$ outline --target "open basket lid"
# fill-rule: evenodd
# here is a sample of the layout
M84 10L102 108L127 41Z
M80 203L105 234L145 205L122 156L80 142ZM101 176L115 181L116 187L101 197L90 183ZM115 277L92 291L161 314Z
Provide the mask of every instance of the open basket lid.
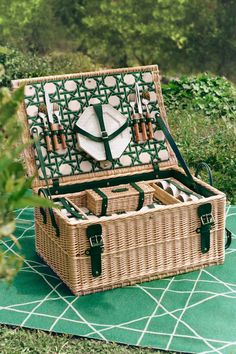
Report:
M39 139L38 143L43 157L44 169L50 186L56 178L61 183L71 183L115 175L124 175L136 173L140 171L153 171L153 164L158 164L159 168L172 167L177 165L176 157L165 138L163 133L155 123L155 118L153 123L154 133L154 139L141 143L136 143L132 137L121 156L109 162L96 160L78 145L78 140L74 128L79 118L88 107L96 104L107 105L111 106L127 119L128 125L132 128L132 111L129 101L129 94L134 92L135 82L139 85L141 91L148 90L150 94L149 110L153 119L158 112L163 120L167 123L160 83L160 79L157 65L115 69L66 75L32 78L12 81L13 90L21 85L25 85L25 91L24 102L19 110L18 115L23 122L23 142L26 143L31 137L32 128L36 128L39 133ZM49 95L51 103L57 103L60 109L61 121L65 132L67 149L48 152L43 131L43 124L38 114L39 105L45 102L45 89ZM41 187L46 185L45 178L37 151L33 145L24 150L24 156L28 176L35 176L33 188Z

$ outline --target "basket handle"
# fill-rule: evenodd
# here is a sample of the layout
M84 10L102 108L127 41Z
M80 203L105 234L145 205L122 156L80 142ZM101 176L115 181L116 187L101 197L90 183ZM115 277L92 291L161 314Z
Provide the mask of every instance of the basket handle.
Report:
M112 193L119 193L129 191L129 189L124 187L125 188L119 188L111 190Z
M213 178L211 169L207 163L203 161L201 162L197 165L197 166L195 174L195 177L198 178L200 171L202 171L204 169L207 171L208 175L208 181L211 186L213 186Z
M209 166L206 162L202 161L197 166L196 172L195 173L195 177L198 178L199 172L204 169L207 171L208 175L208 182L212 187L213 185L213 179L212 172ZM226 238L225 249L229 248L230 244L231 246L232 238L232 232L227 228L225 228L226 234Z
M226 238L225 249L229 248L230 244L231 246L232 238L232 232L227 228L225 228L226 234Z

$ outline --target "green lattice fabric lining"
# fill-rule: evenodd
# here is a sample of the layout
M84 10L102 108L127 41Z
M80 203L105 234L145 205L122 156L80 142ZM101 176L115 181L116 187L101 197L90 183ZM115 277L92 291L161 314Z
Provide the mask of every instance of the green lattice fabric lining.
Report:
M141 72L119 73L89 77L72 78L60 80L53 80L45 82L37 82L27 85L25 89L25 103L29 128L37 127L40 134L42 131L43 125L38 113L38 107L40 103L44 102L44 86L50 97L50 102L59 104L62 121L66 134L66 138L67 150L47 152L46 146L43 134L41 134L40 139L41 150L43 155L46 169L47 177L50 178L73 175L103 170L100 164L78 148L76 137L73 128L75 123L83 112L85 108L96 103L105 104L110 104L128 118L130 126L132 125L131 116L132 112L128 100L129 94L134 92L134 85L136 81L139 85L141 90L147 89L150 93L150 101L149 108L153 118L159 112L153 79L150 71ZM109 169L113 169L125 167L138 166L160 161L167 161L169 158L165 141L164 134L159 130L154 121L154 133L155 139L141 144L135 143L133 138L121 157L113 162ZM43 176L38 158L35 151L36 164L39 174L39 178L43 180Z

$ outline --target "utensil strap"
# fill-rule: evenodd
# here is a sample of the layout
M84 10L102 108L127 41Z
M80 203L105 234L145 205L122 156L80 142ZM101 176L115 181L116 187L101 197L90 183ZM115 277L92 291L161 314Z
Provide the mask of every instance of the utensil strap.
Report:
M155 117L156 121L163 132L166 138L175 154L177 158L177 159L184 170L190 182L194 189L197 189L197 185L194 180L188 167L177 146L171 134L166 125L158 113L157 113Z
M112 155L108 139L108 135L106 129L103 117L103 111L102 106L101 104L97 104L93 106L93 107L98 119L101 131L101 135L104 145L106 156L106 160L111 161L112 161Z
M134 182L132 182L130 183L133 188L139 192L139 197L138 206L136 210L140 210L143 206L144 200L145 195L143 189Z
M74 127L74 131L96 142L103 142L103 138L102 137L98 137L93 135L86 131L76 125ZM109 141L113 139L125 130L128 126L128 119L125 123L114 132L111 134L107 136L107 140Z

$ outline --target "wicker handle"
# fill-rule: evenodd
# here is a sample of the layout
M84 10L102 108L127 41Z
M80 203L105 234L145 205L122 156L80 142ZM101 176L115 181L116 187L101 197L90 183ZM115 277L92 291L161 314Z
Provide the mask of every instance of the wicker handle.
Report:
M124 187L125 188L119 188L111 190L113 193L117 193L129 191L129 189Z

